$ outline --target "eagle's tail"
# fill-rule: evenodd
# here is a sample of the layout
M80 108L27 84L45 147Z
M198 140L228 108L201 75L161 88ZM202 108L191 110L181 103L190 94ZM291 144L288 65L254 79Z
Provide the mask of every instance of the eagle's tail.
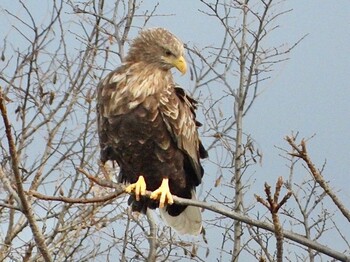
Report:
M160 208L160 213L162 218L165 222L179 233L182 234L199 235L202 229L202 225L201 212L199 207L192 206L188 206L177 216L172 216L166 211L166 207L164 208ZM196 198L196 194L194 190L192 192L192 199L195 200Z

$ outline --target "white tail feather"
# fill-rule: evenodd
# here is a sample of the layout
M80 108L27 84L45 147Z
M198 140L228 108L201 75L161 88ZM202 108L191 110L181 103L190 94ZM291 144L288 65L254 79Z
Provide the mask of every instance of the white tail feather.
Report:
M171 216L166 212L166 208L163 208L159 209L162 218L165 222L179 233L182 234L199 235L201 231L202 227L202 225L201 212L199 207L191 206L187 206L187 208L178 216ZM192 191L192 199L194 200L196 199L196 195L194 191Z

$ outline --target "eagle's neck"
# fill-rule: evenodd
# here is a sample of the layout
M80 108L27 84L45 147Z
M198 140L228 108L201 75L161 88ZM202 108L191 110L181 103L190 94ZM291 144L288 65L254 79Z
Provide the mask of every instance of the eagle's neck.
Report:
M165 70L160 68L155 65L151 64L146 64L141 62L139 63L135 63L129 67L129 68L126 72L126 79L127 83L126 85L127 91L133 98L135 100L143 99L148 96L160 94L166 89L173 83L173 78L170 70Z

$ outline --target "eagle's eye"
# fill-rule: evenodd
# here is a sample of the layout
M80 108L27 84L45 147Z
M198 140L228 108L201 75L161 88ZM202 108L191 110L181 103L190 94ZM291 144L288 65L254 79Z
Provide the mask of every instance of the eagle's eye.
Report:
M165 55L167 56L171 56L174 54L169 50L165 50Z

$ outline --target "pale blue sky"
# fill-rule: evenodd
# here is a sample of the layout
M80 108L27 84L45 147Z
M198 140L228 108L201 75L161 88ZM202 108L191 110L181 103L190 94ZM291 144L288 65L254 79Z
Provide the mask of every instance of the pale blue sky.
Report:
M319 1L315 0L305 1L297 1L286 1L280 6L285 10L294 9L289 13L282 16L275 22L281 27L269 37L272 44L285 43L291 45L304 35L309 34L289 55L290 60L276 66L271 79L263 83L260 88L264 91L256 101L252 109L245 120L246 132L250 133L263 150L264 155L263 166L257 170L259 176L266 176L266 180L273 181L280 175L288 175L284 160L279 157L279 150L275 149L275 145L287 148L283 138L293 131L300 131L300 138L317 134L308 145L311 156L319 168L327 158L327 165L324 174L336 188L343 189L342 199L350 203L350 195L346 189L349 182L350 158L350 105L348 101L350 96L349 80L350 50L350 1ZM185 42L195 43L199 46L205 46L214 43L220 34L213 24L213 20L197 12L197 8L206 9L195 1L182 0L176 5L164 4L159 7L165 13L174 13L176 16L151 20L150 26L165 26L178 35Z
M344 189L345 195L343 199L349 202L350 196L345 185L349 184L350 136L350 105L348 101L350 95L349 80L350 48L350 22L349 18L350 10L350 3L346 1L337 1L337 3L329 1L293 1L293 12L287 15L280 20L283 29L290 33L290 43L305 32L309 34L297 48L290 54L290 60L285 63L277 73L275 80L257 102L247 120L254 136L264 149L265 155L265 170L280 172L274 168L279 159L274 156L266 155L266 152L279 153L271 147L275 145L284 146L282 138L292 130L300 131L300 135L308 137L316 132L316 136L309 144L310 153L316 164L320 167L325 159L327 159L327 166L324 174L336 187ZM265 126L265 128L256 128L259 126Z

